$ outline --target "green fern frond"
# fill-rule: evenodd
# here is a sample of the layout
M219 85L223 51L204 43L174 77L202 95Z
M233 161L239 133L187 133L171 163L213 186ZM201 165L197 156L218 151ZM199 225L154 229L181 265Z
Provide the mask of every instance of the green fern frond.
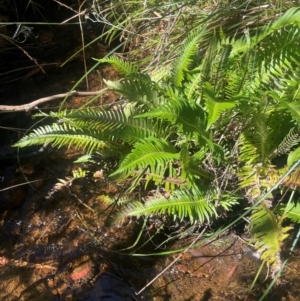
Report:
M180 87L182 84L184 77L184 72L188 70L188 65L192 62L192 58L196 53L198 49L198 45L201 39L205 35L206 31L205 27L200 29L201 30L192 31L184 42L181 48L181 55L178 57L177 62L173 68L172 73L172 81L176 87Z
M132 62L125 61L125 60L120 58L116 56L109 56L111 57L106 57L101 59L97 59L98 62L103 63L108 63L110 64L118 70L116 71L118 71L126 76L131 74L136 73L139 71L137 66Z
M87 129L108 130L112 131L113 130L121 127L128 122L128 117L125 111L125 107L119 106L118 109L112 110L105 110L100 108L96 110L94 109L88 109L77 111L72 111L67 114L63 117L61 117L61 120L75 127L80 128Z
M131 202L125 210L120 214L119 218L123 217L127 215L136 216L152 214L152 213L163 214L168 213L180 218L181 219L187 218L193 223L200 222L198 223L203 223L206 221L210 221L214 216L217 217L217 213L213 205L213 204L208 203L206 197L198 190L194 190L190 192L182 190L183 191L176 191L174 195L167 199L165 198L155 198L147 201L143 204L139 202Z
M230 54L232 49L232 45L229 43L220 43L222 44L218 45L218 50L215 57L212 62L211 69L211 78L210 82L214 88L215 93L219 93L224 89L224 85L227 85L227 75L229 68L232 63L229 59Z
M263 204L258 206L253 210L251 218L250 226L252 227L251 232L252 241L254 245L258 252L262 254L261 259L265 261L268 265L272 267L272 270L277 270L281 265L280 254L282 241L288 236L287 232L292 228L290 227L282 227L281 221L276 219L274 213Z
M118 108L110 110L88 110L71 113L65 118L61 119L73 126L85 129L96 129L111 136L127 142L132 143L139 141L139 139L145 138L151 136L158 136L162 133L161 126L158 122L148 119L141 119L135 118L135 115L141 111L133 105L129 103L124 106L119 106Z
M267 39L263 40L257 48L257 60L262 63L262 67L264 72L273 72L276 70L280 71L278 67L285 68L291 68L292 65L298 64L300 58L299 41L299 25L293 25L285 27L284 29L277 30L270 34ZM268 53L268 56L265 55Z
M204 92L204 96L206 105L206 108L208 112L207 128L205 129L207 130L220 118L221 114L230 109L231 109L237 105L237 102L233 101L220 102L217 98L213 90L211 85L208 83L206 83L203 88Z
M180 152L181 164L180 166L181 170L181 178L185 180L186 182L186 186L189 188L195 186L195 183L200 179L212 180L212 176L200 166L202 165L204 159L207 152L208 151L204 148L195 153L196 154L191 155L187 143L186 144L181 146L181 154Z
M298 123L299 126L300 122L300 102L298 101L290 102L282 100L281 101L278 107L281 111L282 110L289 112L294 120Z
M230 59L232 63L225 79L228 81L225 91L226 98L231 98L237 95L241 95L245 98L248 97L249 102L249 96L254 94L257 90L258 80L259 82L258 64L255 51L251 48L247 48L247 50L242 55L239 53L232 57Z
M175 147L174 147L164 139L149 137L148 138L139 140L141 142L136 143L131 153L126 156L117 170L110 175L113 176L124 173L128 176L132 175L132 172L136 170L144 170L148 167L149 171L159 175L163 175L167 167L169 162L173 160L179 159L179 154Z
M106 85L116 92L120 93L122 95L131 102L135 102L139 104L144 104L149 107L153 107L159 105L162 101L160 98L159 91L160 89L157 83L153 82L149 76L145 74L139 73L134 73L136 74L131 74L125 78L117 82L105 80Z
M287 160L287 164L288 166L292 166L293 163L297 161L300 157L300 147L298 147L298 148L294 150L294 151L290 153Z
M292 222L299 223L300 223L300 203L298 202L291 202L286 205L284 204L280 205L278 209L275 211L284 216L284 218L289 218Z
M183 95L177 95L179 96L175 99L158 107L153 109L146 113L138 116L139 117L155 118L170 122L174 126L183 134L188 136L190 138L195 138L198 140L199 137L206 137L204 122L205 122L205 114L203 108L195 104L191 104L185 99Z
M53 146L62 147L60 146L66 145L70 146L73 145L77 148L83 149L90 154L93 151L112 146L112 143L106 142L97 138L97 133L89 131L81 131L75 128L69 126L65 124L61 125L54 124L51 126L46 126L33 130L33 132L28 135L24 137L19 141L12 146L15 147L24 147L34 145L40 145L46 143L52 143Z
M191 73L187 73L186 76L186 80L184 83L184 93L188 101L195 103L195 102L194 98L198 96L197 94L199 94L200 86L202 82L202 74L200 68L196 68L198 69L194 69Z
M269 142L272 138L273 133L272 129L268 126L268 115L262 112L256 112L252 117L249 125L243 132L240 140L241 144L240 151L241 152L239 157L241 161L250 164L253 162L259 162L266 163L273 151L271 147L273 145Z

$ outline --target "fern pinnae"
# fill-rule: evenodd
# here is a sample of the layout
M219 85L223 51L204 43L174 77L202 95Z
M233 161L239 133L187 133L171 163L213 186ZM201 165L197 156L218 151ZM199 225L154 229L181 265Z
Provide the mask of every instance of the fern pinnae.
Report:
M280 205L278 209L275 211L277 212L284 216L285 218L289 218L291 221L299 224L300 222L300 203L298 202L289 202L288 205Z
M214 37L209 46L208 49L205 54L202 64L201 68L202 78L202 82L208 82L210 81L211 73L211 67L213 63L215 58L216 58L217 50L218 43L216 38Z
M154 81L152 81L149 75L142 73L135 73L129 75L125 78L119 81L115 82L107 80L104 80L108 87L114 91L119 93L131 102L135 102L138 104L143 104L149 107L154 107L159 104L161 100L159 96L159 92L160 88Z
M174 160L179 159L179 154L176 149L169 143L165 140L160 138L148 137L135 144L133 149L131 153L126 156L119 167L111 176L116 175L120 173L127 173L128 175L133 171L137 169L143 169L148 166L150 167L150 171L155 170L159 167L160 173L164 172L164 167L169 160Z
M216 96L210 84L206 83L204 86L204 94L206 106L206 108L208 111L208 117L206 130L210 129L211 126L220 118L221 114L230 109L231 109L237 105L237 102L233 101L229 101L223 102L218 101Z
M261 259L265 261L272 269L274 271L281 267L281 261L280 257L281 245L282 241L288 236L287 232L293 228L289 227L282 227L281 222L283 221L277 220L273 212L263 203L253 210L251 218L250 227L252 227L251 231L252 241L254 243L255 247L261 255Z
M180 218L182 220L187 217L192 223L200 222L198 223L203 223L206 221L210 221L213 216L217 216L217 213L215 209L212 204L207 203L206 198L199 191L195 190L193 192L183 191L176 191L174 195L167 199L163 197L159 198L155 198L147 201L143 204L139 202L135 202L131 203L129 209L125 209L119 217L126 215L137 216L151 214L151 213L162 214L168 213Z
M182 84L184 77L184 72L188 70L189 65L192 61L192 56L196 54L197 48L197 46L202 38L206 32L206 28L200 28L202 29L191 32L184 42L181 48L182 50L182 54L178 57L177 62L173 68L172 71L172 80L174 84L176 87L180 87Z
M109 141L106 142L102 140L97 138L97 134L89 131L83 131L69 126L65 124L59 125L55 123L51 126L49 125L35 129L34 131L27 136L23 137L20 141L13 145L13 147L22 147L34 145L40 145L46 143L52 143L53 146L62 147L60 146L67 145L69 148L72 144L77 148L85 150L89 153L96 149L100 149L108 147L112 145Z
M104 63L108 63L110 64L118 70L118 71L126 76L131 74L133 73L137 73L138 71L138 66L137 66L133 63L120 58L116 56L109 56L111 57L106 57L101 59L97 59L98 62Z
M73 112L67 115L65 121L71 125L75 127L87 129L96 129L104 131L105 129L110 131L120 127L127 123L128 117L126 116L124 108L121 105L118 109L114 110L110 110L98 109L96 110L88 109L81 111Z

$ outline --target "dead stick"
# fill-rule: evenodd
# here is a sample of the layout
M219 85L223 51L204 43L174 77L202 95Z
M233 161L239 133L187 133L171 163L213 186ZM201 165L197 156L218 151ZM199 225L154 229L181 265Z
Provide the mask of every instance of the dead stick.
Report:
M38 105L52 100L61 98L69 96L91 96L103 93L103 89L102 91L98 91L84 92L73 91L66 93L58 94L47 97L41 98L30 103L22 105L11 106L7 105L0 105L0 113L13 112L25 111L29 111L31 109L36 109Z

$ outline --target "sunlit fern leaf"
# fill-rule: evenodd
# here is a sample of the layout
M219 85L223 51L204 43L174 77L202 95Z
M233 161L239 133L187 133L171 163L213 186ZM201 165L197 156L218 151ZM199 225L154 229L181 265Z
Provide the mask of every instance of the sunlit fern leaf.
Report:
M192 61L192 56L195 55L198 49L198 45L201 40L204 36L206 32L206 28L201 28L199 31L199 29L190 33L187 38L184 42L182 46L181 53L177 59L177 61L174 66L172 70L172 80L174 84L176 87L180 87L182 84L184 77L184 72L188 70L189 65Z
M294 151L290 153L288 157L287 164L288 166L292 166L293 163L300 159L300 147L298 147L298 148L294 150Z
M280 17L275 21L269 29L270 32L291 24L299 24L300 22L300 11L299 7L293 7L288 10Z
M184 95L178 95L178 97L171 101L151 110L144 114L139 115L138 117L157 118L163 120L168 121L180 131L181 133L190 137L194 136L197 140L200 137L206 137L204 122L205 122L205 114L203 108L195 104L189 103L187 99L185 99Z
M136 74L131 74L125 78L121 80L116 82L105 80L106 85L116 92L120 93L122 95L131 102L136 102L139 104L143 104L147 106L147 107L151 107L159 105L161 101L158 91L159 91L159 86L154 82L151 79L148 75L140 73L134 73Z
M118 138L129 143L133 143L142 138L145 138L149 136L160 136L163 132L162 125L157 121L146 119L138 119L133 116L140 111L130 103L123 106L119 106L110 110L106 110L99 108L97 110L93 109L88 109L77 111L77 110L66 112L51 113L51 118L59 118L60 122L63 122L70 127L85 130L98 131L99 136L101 132L103 135Z
M90 129L109 130L113 130L122 126L128 122L128 117L125 113L124 107L120 106L119 105L118 109L107 110L99 108L95 110L96 109L88 109L77 111L71 111L67 114L61 118L61 120L75 127L79 128Z
M298 101L290 102L282 100L280 103L278 108L285 111L289 112L294 120L300 125L300 102Z
M49 125L33 130L33 132L28 135L24 137L19 141L12 146L17 147L22 147L34 145L38 145L46 143L50 143L54 146L60 147L67 144L70 148L71 145L84 150L88 153L98 150L103 148L112 147L114 141L109 141L105 142L97 137L98 132L92 131L85 131L76 129L65 124L60 125L54 124L51 126Z
M300 223L300 203L298 202L291 202L287 204L288 205L284 204L280 205L278 209L275 211L282 215L286 218L290 219L291 221L296 223Z
M190 192L186 190L176 191L174 195L167 199L163 197L161 198L155 198L147 201L143 204L139 202L131 202L126 209L120 213L118 217L119 219L127 215L135 216L146 215L153 213L161 214L168 213L180 218L180 219L189 218L192 223L210 221L213 217L217 217L217 213L215 208L212 204L207 202L207 199L205 195L197 189L195 189Z
M80 168L77 169L72 171L73 177L75 179L83 178L87 176L88 172L89 171L83 170Z
M187 79L184 83L184 92L186 96L187 100L189 100L189 102L195 102L195 97L196 99L198 92L199 94L199 89L202 82L202 74L200 69L194 69L194 72L186 74L186 79Z
M250 222L252 242L259 253L261 253L261 259L265 261L271 267L273 271L281 267L281 258L280 260L281 245L284 239L288 236L287 232L292 229L289 227L282 227L281 220L277 220L273 212L263 203L257 206L253 209Z
M91 163L95 164L96 162L92 155L88 154L90 155L83 155L79 157L79 158L72 162L75 163Z
M267 39L263 40L257 48L257 58L262 64L264 71L273 70L270 68L278 66L285 68L289 68L291 63L293 64L298 63L300 57L299 44L299 25L290 25L283 29L277 30L270 34ZM266 57L266 53L272 54L267 56ZM275 47L276 51L273 51Z
M262 40L267 40L270 35L276 31L277 31L287 26L295 24L295 25L300 23L300 12L299 7L293 7L288 10L274 22L275 21L272 21L268 24L262 27L259 31L258 35L254 35L251 39L251 48L254 48L255 46L260 44ZM244 38L240 40L237 47L236 46L235 52L244 52L248 48L249 44L246 40L245 36Z
M213 90L211 85L207 82L204 86L204 94L206 106L208 113L207 127L206 130L207 130L220 118L221 114L230 109L231 109L237 105L237 102L233 101L230 101L222 102L218 100Z
M108 57L96 60L102 63L108 63L110 64L118 70L118 71L126 76L138 72L138 66L136 66L133 62L129 62L116 56L112 56Z
M150 172L154 172L159 175L163 175L166 168L169 162L173 160L179 159L179 154L175 147L163 139L151 137L147 137L149 138L142 139L137 143L134 146L131 153L126 156L117 170L110 175L113 176L120 174L124 174L129 177L135 170L143 170L148 167Z
M162 133L162 125L156 121L148 119L139 119L134 117L139 111L128 103L127 105L114 108L110 110L93 110L81 111L69 114L64 121L69 123L74 126L86 129L96 129L102 132L105 132L111 136L130 143L136 142L140 139L152 136L160 136Z

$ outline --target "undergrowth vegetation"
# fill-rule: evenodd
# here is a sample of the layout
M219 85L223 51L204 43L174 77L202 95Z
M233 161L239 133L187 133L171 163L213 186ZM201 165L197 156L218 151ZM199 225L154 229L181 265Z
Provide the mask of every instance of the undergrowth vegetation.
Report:
M261 255L262 260L271 268L273 278L282 266L280 253L282 242L291 232L290 222L300 223L300 207L295 189L299 184L300 132L300 95L299 91L300 75L300 10L293 7L293 2L287 2L284 13L273 4L258 5L252 1L234 1L230 4L213 7L196 1L158 4L154 1L145 1L141 7L126 2L112 5L113 9L103 10L95 0L92 20L107 23L106 38L111 41L118 33L128 51L126 60L125 54L106 57L97 62L111 64L124 76L119 82L106 81L107 87L120 95L119 101L107 108L92 109L86 108L38 114L54 119L53 124L36 128L13 146L22 147L51 142L54 146L73 145L84 150L89 154L118 158L118 166L109 177L121 183L126 183L128 191L133 191L138 187L156 189L154 196L145 201L124 198L118 201L123 206L117 217L159 214L170 214L181 220L188 219L192 225L212 224L235 208L243 206L245 212L232 223L222 226L221 232L244 217L249 219L248 228L251 242ZM126 9L126 17L118 12Z

